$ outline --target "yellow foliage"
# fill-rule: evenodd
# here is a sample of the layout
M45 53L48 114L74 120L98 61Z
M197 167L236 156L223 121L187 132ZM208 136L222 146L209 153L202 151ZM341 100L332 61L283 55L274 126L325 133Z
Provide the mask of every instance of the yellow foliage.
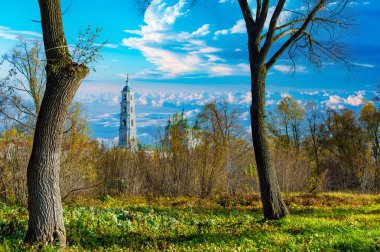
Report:
M6 142L15 142L22 141L24 138L24 133L23 135L20 131L19 133L15 127L10 128L12 129L3 132L1 141Z

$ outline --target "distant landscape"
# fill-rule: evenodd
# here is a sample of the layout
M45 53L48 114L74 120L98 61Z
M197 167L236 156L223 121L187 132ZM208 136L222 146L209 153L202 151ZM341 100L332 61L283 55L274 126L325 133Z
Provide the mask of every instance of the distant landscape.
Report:
M271 0L158 0L114 1L42 0L28 1L17 0L2 4L0 24L0 251L380 251L380 38L376 32L380 23L380 4L374 1L354 0L307 0L303 1Z

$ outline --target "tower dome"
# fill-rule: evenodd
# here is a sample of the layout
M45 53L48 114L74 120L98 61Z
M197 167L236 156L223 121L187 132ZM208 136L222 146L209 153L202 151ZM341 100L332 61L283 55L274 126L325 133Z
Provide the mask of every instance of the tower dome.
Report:
M123 92L130 92L131 88L130 89L129 77L127 76L126 84L122 91Z

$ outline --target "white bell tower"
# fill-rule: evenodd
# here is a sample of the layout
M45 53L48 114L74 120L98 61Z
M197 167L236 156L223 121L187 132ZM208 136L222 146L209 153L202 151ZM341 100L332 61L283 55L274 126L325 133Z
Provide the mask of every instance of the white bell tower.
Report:
M119 137L119 147L127 147L131 149L136 149L137 147L136 119L135 110L134 92L131 88L128 76L127 77L126 84L122 91L122 99L120 104L121 106L120 120Z

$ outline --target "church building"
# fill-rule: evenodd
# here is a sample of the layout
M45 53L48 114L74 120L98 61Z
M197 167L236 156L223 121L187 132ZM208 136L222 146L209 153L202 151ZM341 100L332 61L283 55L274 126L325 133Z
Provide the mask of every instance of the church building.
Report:
M121 107L120 119L119 138L119 147L126 147L130 149L136 149L137 147L136 117L135 110L134 92L130 86L129 78L127 76L126 84L122 91L122 99L120 103Z

